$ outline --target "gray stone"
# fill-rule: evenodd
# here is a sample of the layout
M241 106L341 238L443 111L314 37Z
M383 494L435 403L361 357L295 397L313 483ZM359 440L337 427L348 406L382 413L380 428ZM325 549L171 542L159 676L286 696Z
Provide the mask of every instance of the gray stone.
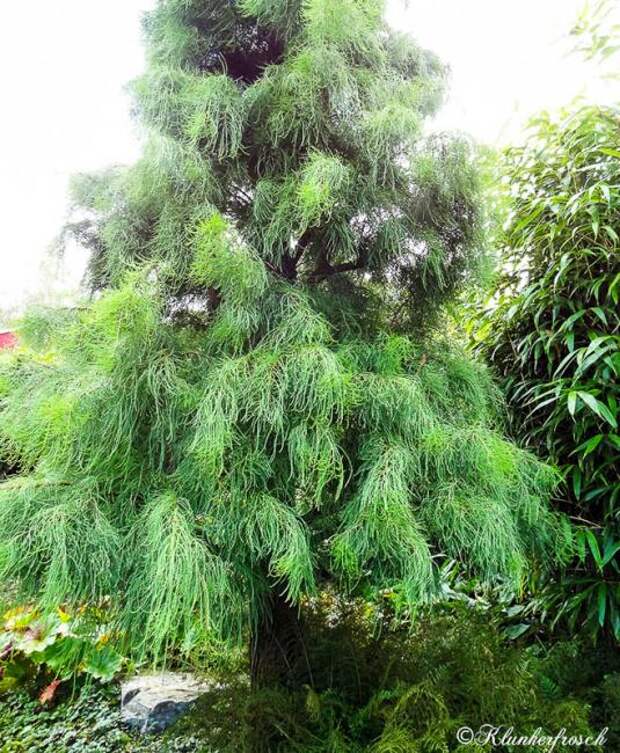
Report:
M143 734L162 732L184 714L198 698L209 690L211 686L198 680L191 674L164 673L138 676L121 683L121 716L124 723Z

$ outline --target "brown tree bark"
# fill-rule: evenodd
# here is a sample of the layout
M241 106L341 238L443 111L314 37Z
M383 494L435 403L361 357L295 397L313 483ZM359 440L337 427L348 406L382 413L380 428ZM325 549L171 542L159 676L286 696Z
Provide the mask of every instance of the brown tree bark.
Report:
M277 686L298 687L312 679L304 642L303 626L299 608L289 603L284 596L276 591L272 591L267 600L263 614L252 636L250 650L251 680L253 689Z

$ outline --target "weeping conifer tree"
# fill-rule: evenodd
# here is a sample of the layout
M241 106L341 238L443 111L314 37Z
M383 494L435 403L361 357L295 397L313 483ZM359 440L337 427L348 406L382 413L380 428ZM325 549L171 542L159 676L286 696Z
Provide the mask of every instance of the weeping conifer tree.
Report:
M520 579L531 556L561 552L571 544L566 525L549 511L546 500L556 481L553 471L501 437L501 407L488 373L436 334L440 309L473 274L479 257L478 185L468 141L444 136L424 137L424 123L442 101L446 71L435 57L384 25L382 0L161 0L146 17L147 73L132 84L136 114L146 130L144 156L135 166L77 178L73 187L81 218L66 229L91 251L87 278L94 295L87 307L47 319L32 312L22 326L23 348L4 362L0 384L2 450L22 471L0 485L0 579L9 579L45 607L108 600L130 651L159 660L215 634L228 639L250 637L254 681L287 681L302 648L299 604L327 585L349 595L389 588L403 605L418 605L433 592L440 555L458 558L477 576Z

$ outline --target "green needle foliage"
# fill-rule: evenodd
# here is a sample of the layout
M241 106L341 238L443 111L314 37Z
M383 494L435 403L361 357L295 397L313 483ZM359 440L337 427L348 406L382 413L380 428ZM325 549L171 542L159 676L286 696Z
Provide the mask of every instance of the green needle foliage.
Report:
M487 371L430 331L444 302L473 275L479 254L478 186L469 143L444 136L422 138L422 123L440 102L446 72L435 57L385 27L379 0L230 0L162 0L145 19L149 69L133 86L137 112L148 136L143 158L134 167L79 178L74 192L84 214L69 229L92 250L88 280L98 293L90 305L63 318L30 314L22 329L27 348L8 358L2 367L0 428L3 450L23 472L0 486L0 579L11 579L43 605L110 599L131 652L161 659L173 648L190 649L210 632L231 639L259 626L279 599L295 606L329 582L347 593L393 588L410 608L425 599L435 586L435 557L447 552L487 579L501 574L519 581L531 556L566 553L572 544L569 529L545 504L556 482L555 472L502 437L500 403Z

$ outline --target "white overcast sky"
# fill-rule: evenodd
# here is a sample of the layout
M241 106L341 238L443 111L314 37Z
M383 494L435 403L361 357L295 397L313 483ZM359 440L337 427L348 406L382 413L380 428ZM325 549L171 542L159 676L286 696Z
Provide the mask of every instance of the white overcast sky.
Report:
M109 0L105 2L78 0L37 0L29 3L6 3L0 14L0 66L4 107L0 120L0 310L18 305L28 298L47 294L52 288L66 290L74 288L82 270L82 256L72 254L60 269L41 268L48 248L67 213L67 179L72 173L133 161L140 151L123 85L143 69L140 16L155 0ZM452 67L451 98L439 118L439 126L469 131L479 142L497 144L517 139L528 116L541 109L554 109L568 103L575 95L600 96L592 71L578 60L567 56L566 38L583 0L409 0L406 9L400 0L389 0L389 19L393 26L411 31L421 44L436 51Z

